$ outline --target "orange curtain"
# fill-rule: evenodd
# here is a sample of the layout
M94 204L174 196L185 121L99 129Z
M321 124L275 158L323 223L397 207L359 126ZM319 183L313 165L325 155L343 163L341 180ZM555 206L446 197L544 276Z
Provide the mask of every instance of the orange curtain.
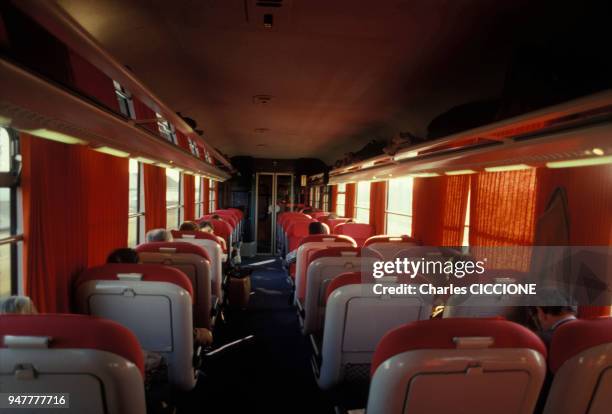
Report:
M330 202L329 211L335 213L337 206L337 196L338 192L337 185L332 185L331 188Z
M440 176L442 177L419 178L414 179L412 208L413 212L412 229L412 236L425 245L432 246L458 246L462 245L464 225L470 182L469 176Z
M385 234L385 212L386 206L387 184L385 180L380 182L375 182L371 183L370 196L370 212L369 223L375 228L375 234Z
M210 204L209 206L210 196L210 188L209 183L210 183L209 179L204 178L206 179L203 179L202 191L203 211L203 215L209 214L210 210Z
M184 220L190 221L195 219L195 178L193 175L185 174L183 176L183 188L184 194L183 198L184 206Z
M536 192L536 173L534 169L517 171L485 173L472 176L471 181L470 230L470 246L527 246L532 244L534 239ZM527 271L530 265L530 258L528 252L517 251L515 255L500 255L496 257L489 257L489 267L494 268L506 268Z
M569 232L569 239L570 245L595 246L607 246L612 245L612 165L559 169L538 169L537 173L538 187L538 197L536 207L537 214L541 215L544 210L549 197L556 187L565 187L567 195L570 227ZM611 306L580 306L579 315L585 318L611 315Z
M345 217L354 218L355 212L356 190L356 183L351 183L346 185L345 189Z
M145 227L146 231L157 228L166 228L166 176L165 169L156 166L145 164L143 167L144 194L145 204Z

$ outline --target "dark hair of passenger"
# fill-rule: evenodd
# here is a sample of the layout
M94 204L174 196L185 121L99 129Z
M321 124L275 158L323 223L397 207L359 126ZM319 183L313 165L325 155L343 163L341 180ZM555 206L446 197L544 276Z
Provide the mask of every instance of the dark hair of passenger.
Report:
M307 209L303 209L302 212L304 214L310 214L314 212L315 211L311 208L305 208Z
M211 217L211 219L218 220L222 220L222 219L219 215L215 214L214 213Z
M543 313L551 315L558 316L566 313L570 313L575 315L577 312L577 310L575 306L539 306Z
M195 222L191 221L184 221L180 226L179 231L196 231L200 230L200 226Z
M324 234L328 234L328 233L323 223L319 222L310 222L308 230L310 235Z
M139 263L139 256L137 251L133 249L129 248L120 248L111 252L107 258L107 263Z

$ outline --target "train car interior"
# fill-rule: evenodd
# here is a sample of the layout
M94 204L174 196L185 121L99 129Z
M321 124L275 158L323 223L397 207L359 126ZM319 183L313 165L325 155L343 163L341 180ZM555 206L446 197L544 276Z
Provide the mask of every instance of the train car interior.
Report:
M402 414L407 413L599 414L612 413L612 6L607 2L500 0L335 0L0 0L0 413L188 414L212 413Z

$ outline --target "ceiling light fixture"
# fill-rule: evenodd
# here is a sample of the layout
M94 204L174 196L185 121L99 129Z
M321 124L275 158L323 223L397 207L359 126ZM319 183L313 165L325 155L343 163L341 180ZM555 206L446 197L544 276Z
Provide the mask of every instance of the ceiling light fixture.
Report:
M130 154L126 152L109 147L105 146L100 146L102 147L93 148L93 150L102 153L117 157L126 158L130 156Z
M23 130L32 135L54 141L66 144L79 144L83 145L88 143L83 140L76 137L72 136L59 132L43 128L38 129L30 130Z
M449 176L460 175L474 174L477 172L474 170L469 169L465 169L464 170L460 170L448 171L444 173Z
M507 165L491 167L487 167L486 166L485 171L490 172L500 172L515 171L526 170L532 168L531 166L524 164L515 164L513 165Z
M440 175L440 174L432 172L425 172L421 173L413 173L409 175L416 178L423 178L436 177Z
M607 164L612 164L612 156L601 156L597 157L593 157L589 158L566 160L560 161L547 162L545 167L552 168L568 168L588 166L602 165Z

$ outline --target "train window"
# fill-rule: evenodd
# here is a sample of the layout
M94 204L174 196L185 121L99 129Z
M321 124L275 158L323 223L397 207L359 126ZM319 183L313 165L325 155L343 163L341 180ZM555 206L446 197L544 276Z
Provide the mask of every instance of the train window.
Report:
M346 195L346 184L339 184L338 183L337 188L336 212L337 216L345 217L346 213L345 211Z
M357 184L357 190L355 212L355 218L356 222L363 223L369 223L370 201L370 190L371 184L367 181L362 181Z
M464 221L464 228L463 235L462 246L467 247L469 246L469 241L470 219L470 211L471 197L471 193L472 192L468 191L466 214Z
M177 140L175 131L172 125L165 120L161 115L156 113L157 119L158 129L162 137L166 139L176 145L177 144Z
M175 169L166 169L167 186L166 191L167 224L166 224L169 229L175 229L179 227L181 218L181 172Z
M386 233L393 235L412 235L412 208L413 186L413 177L403 177L389 180L387 190L386 223Z
M144 203L142 179L142 164L135 160L130 159L129 164L129 195L128 240L128 246L133 247L140 243L142 239L142 235L144 228L144 221L145 217L144 212Z
M199 158L200 156L199 149L197 145L192 139L188 138L188 142L191 153L195 156Z
M212 180L210 180L209 187L209 212L207 213L213 213L216 209L216 195L215 191L216 187L216 182Z
M113 82L115 89L115 93L117 97L119 104L121 113L127 117L133 119L135 118L135 114L132 97L130 92L125 89L122 85L115 81Z
M195 208L195 217L200 218L205 213L201 210L203 209L202 192L201 193L202 185L202 177L196 176L194 180L195 186L194 190Z
M321 208L320 201L321 201L320 198L321 187L320 186L316 186L315 188L314 186L314 207L317 208Z
M19 169L18 160L19 147L18 136L7 129L0 127L0 298L16 293L18 289L19 258L22 245L22 237L17 213L18 193L16 174Z
M330 187L328 186L324 186L323 188L322 186L323 192L323 201L322 210L326 212L328 212L330 207L329 204L329 197Z

